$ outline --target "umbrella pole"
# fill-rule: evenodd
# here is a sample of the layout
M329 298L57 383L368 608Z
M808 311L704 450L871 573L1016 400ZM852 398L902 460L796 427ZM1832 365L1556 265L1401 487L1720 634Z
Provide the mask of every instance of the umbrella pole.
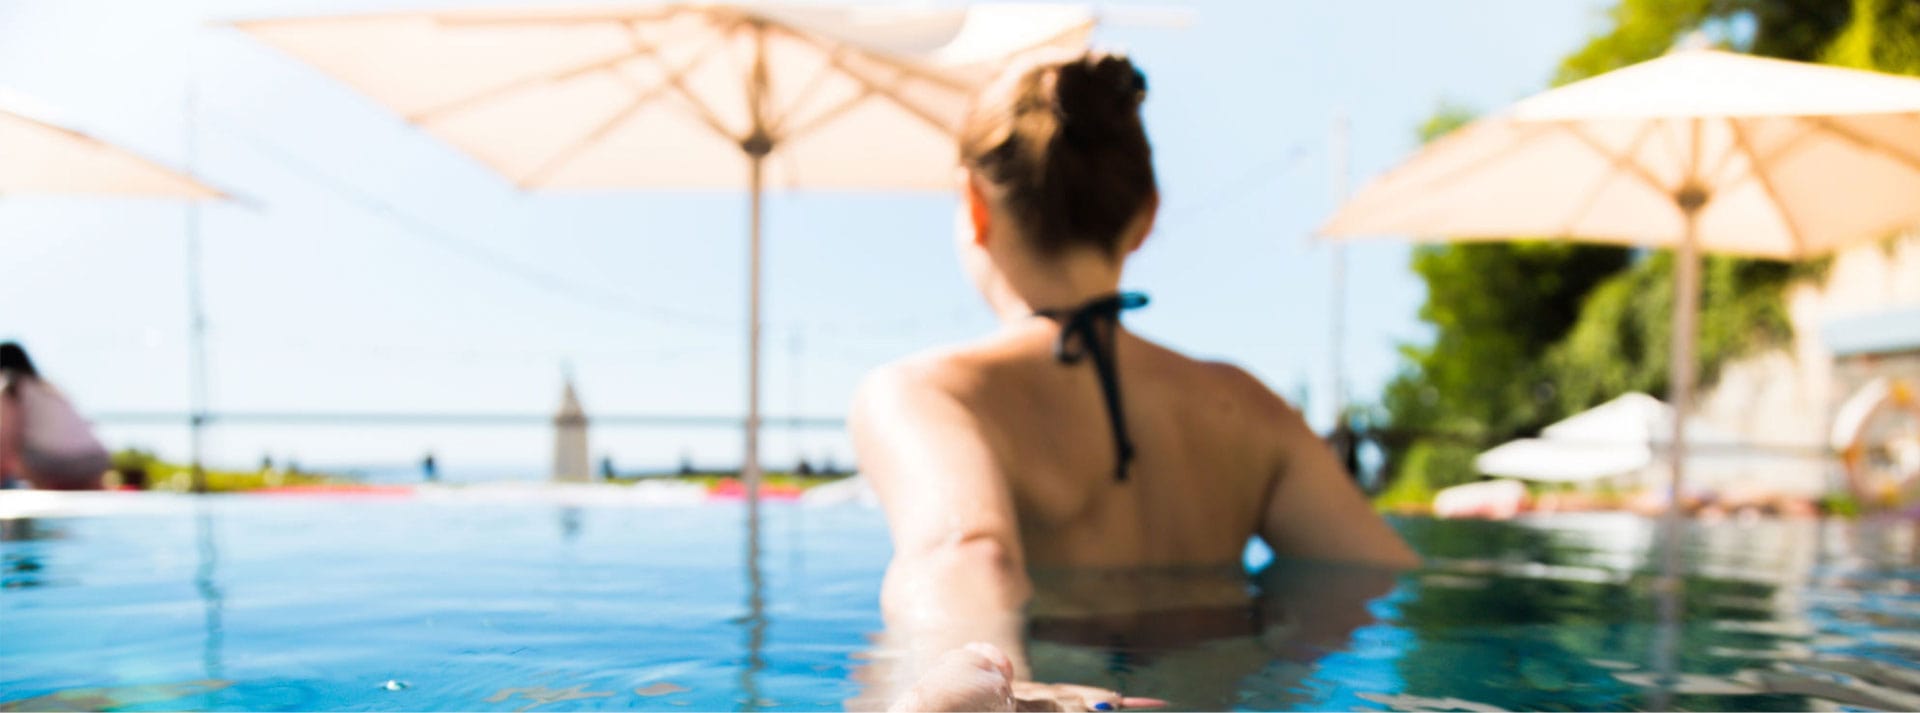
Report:
M204 461L204 430L207 420L206 320L201 280L203 267L200 210L198 202L190 202L186 208L186 279L188 311L189 373L189 403L190 492L205 493L208 489ZM186 160L190 171L197 157L198 130L197 126L198 102L196 79L190 72L185 89L186 145Z
M763 153L749 151L750 175L749 304L748 327L748 399L742 472L751 518L757 518L761 471L759 461L760 402L762 228Z
M1670 476L1668 487L1668 507L1663 518L1666 540L1664 573L1672 577L1678 573L1679 548L1676 539L1679 530L1681 497L1687 452L1686 434L1687 414L1690 408L1695 375L1694 364L1696 351L1700 261L1695 237L1697 209L1682 209L1685 213L1686 234L1675 250L1675 286L1670 377L1670 398L1673 420L1669 446Z
M1676 193L1676 204L1683 216L1684 233L1674 252L1675 285L1670 380L1672 429L1668 452L1670 467L1667 507L1661 522L1662 559L1661 576L1655 587L1658 604L1659 623L1653 655L1656 671L1664 679L1653 703L1655 709L1667 708L1678 669L1678 642L1682 603L1681 556L1683 552L1681 498L1686 459L1686 428L1694 383L1699 287L1699 260L1697 240L1698 211L1706 204L1707 193L1691 185Z

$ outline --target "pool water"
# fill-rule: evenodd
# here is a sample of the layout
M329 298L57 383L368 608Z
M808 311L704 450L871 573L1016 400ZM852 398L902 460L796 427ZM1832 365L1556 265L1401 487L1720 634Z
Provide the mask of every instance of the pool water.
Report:
M839 709L861 695L881 627L876 594L889 550L880 513L860 506L763 505L756 558L740 503L567 505L530 488L522 498L362 498L93 496L140 504L84 514L0 520L0 710L754 710ZM1287 563L1269 564L1244 605L1143 615L1036 620L1031 650L1037 675L1171 699L1178 709L1485 710L1687 709L1692 710L1920 710L1920 526L1911 521L1755 521L1692 525L1678 622L1660 622L1650 521L1613 514L1548 517L1505 523L1396 519L1395 524L1431 565L1401 576Z

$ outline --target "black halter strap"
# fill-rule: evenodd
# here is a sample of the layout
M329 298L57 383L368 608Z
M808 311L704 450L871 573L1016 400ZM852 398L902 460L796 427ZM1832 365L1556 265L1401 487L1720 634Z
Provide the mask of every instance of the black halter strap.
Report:
M1117 454L1116 481L1126 481L1135 449L1127 430L1115 363L1114 338L1121 311L1143 307L1149 302L1145 294L1138 293L1117 293L1090 301L1073 309L1044 309L1036 311L1034 315L1058 321L1062 326L1055 348L1055 358L1063 364L1073 365L1090 356L1094 364L1107 409Z

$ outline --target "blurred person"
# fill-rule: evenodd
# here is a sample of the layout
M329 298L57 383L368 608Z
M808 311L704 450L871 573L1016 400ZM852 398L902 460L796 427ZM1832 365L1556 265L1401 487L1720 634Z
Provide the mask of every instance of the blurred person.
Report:
M883 504L895 548L880 598L890 634L906 642L906 668L928 673L898 704L907 708L1108 710L1151 703L1112 691L1034 683L1022 636L1040 572L1063 569L1238 568L1250 537L1260 536L1283 558L1359 562L1390 569L1416 566L1416 556L1373 510L1335 455L1291 406L1237 366L1195 360L1128 332L1119 323L1120 312L1145 305L1145 296L1118 291L1125 262L1150 233L1159 202L1149 143L1138 111L1146 95L1146 79L1125 56L1096 53L1029 64L1008 72L977 97L960 135L962 206L956 233L961 265L1002 323L999 331L973 342L918 355L878 368L859 387L849 421L859 460Z
M19 483L42 489L65 490L99 489L110 464L110 455L94 435L89 423L82 418L58 389L43 379L24 349L15 342L0 343L0 488Z

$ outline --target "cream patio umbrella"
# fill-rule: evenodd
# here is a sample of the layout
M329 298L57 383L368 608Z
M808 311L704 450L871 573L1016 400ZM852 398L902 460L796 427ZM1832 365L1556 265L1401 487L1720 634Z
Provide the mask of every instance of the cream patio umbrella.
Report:
M10 92L0 91L0 199L11 194L53 194L194 200L230 199L227 195L182 172L176 171L85 133L53 122L46 110L30 106L32 102ZM190 222L187 235L190 264L187 285L189 294L193 371L191 375L193 398L190 426L192 433L192 488L196 493L205 489L201 455L201 430L204 426L203 317L200 311L197 222Z
M1920 79L1763 58L1709 49L1687 49L1539 94L1437 141L1355 194L1318 232L1326 236L1403 235L1461 241L1506 240L1521 236L1670 248L1676 251L1671 403L1685 414L1693 387L1699 256L1702 252L1789 260L1814 257L1920 223ZM1685 460L1687 418L1672 419L1670 502L1677 502Z
M649 4L571 9L471 10L237 22L237 27L351 85L527 189L746 188L750 194L747 409L743 469L750 495L758 492L761 198L763 187L817 189L942 189L950 187L956 161L955 134L972 94L1008 62L1028 52L1084 47L1095 21L1089 8L1062 5L992 4L958 8L752 4Z
M1474 461L1475 469L1484 474L1541 482L1566 483L1584 482L1644 471L1664 461L1659 457L1672 435L1673 409L1648 394L1631 392L1545 427L1539 437L1514 440L1479 454ZM1686 428L1693 443L1711 447L1709 453L1694 453L1687 465L1689 469L1738 473L1748 465L1737 436L1696 420Z
M25 100L0 92L0 196L30 193L193 199L218 199L226 196L192 178L82 132L53 123L40 113L23 106Z

